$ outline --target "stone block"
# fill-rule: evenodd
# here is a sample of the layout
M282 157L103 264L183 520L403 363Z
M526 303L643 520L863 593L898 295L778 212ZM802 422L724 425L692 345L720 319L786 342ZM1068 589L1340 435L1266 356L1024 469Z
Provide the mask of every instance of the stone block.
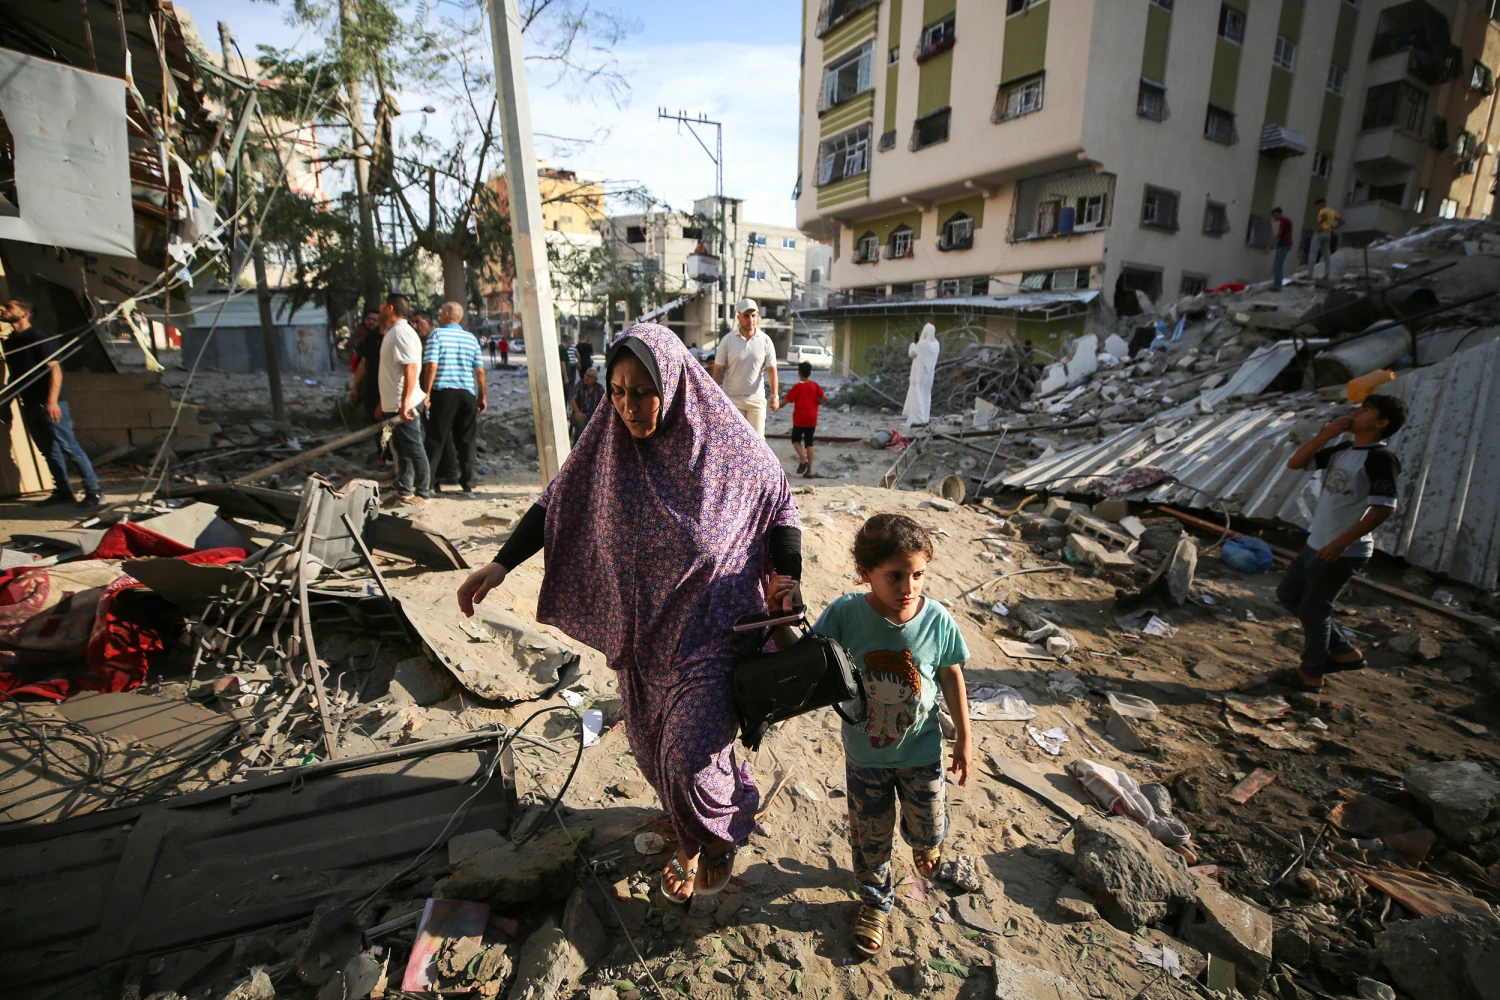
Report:
M1101 913L1116 926L1130 934L1181 909L1196 900L1198 884L1181 858L1150 837L1143 827L1127 819L1086 814L1075 825L1075 878L1080 888L1092 895Z
M549 917L545 923L528 937L515 962L515 976L508 1000L553 1000L566 981L576 981L586 968L583 960L554 919Z
M1268 913L1226 892L1213 882L1199 882L1196 900L1185 916L1178 936L1198 948L1232 961L1237 970L1236 987L1247 996L1255 996L1270 967L1273 936L1273 921Z
M1108 498L1093 505L1091 511L1095 517L1108 521L1118 523L1129 514L1129 505L1125 500L1117 498Z
M1051 496L1047 501L1042 513L1044 517L1065 520L1069 514L1075 511L1087 512L1089 507L1085 504Z
M1444 835L1460 843L1474 843L1480 840L1484 831L1480 828L1491 818L1500 795L1500 783L1477 763L1469 761L1442 761L1433 763L1412 765L1407 770L1404 778L1407 789L1420 801L1432 809L1435 827Z
M549 825L519 849L508 842L471 856L456 866L438 893L441 897L502 905L565 900L573 890L578 856L565 831ZM579 850L586 850L594 835L591 827L573 831L579 842Z
M1445 914L1432 917L1397 922L1389 930L1376 935L1375 942L1381 960L1398 986L1409 996L1447 1000L1490 1000L1496 996L1493 972L1500 947L1500 921L1491 918Z

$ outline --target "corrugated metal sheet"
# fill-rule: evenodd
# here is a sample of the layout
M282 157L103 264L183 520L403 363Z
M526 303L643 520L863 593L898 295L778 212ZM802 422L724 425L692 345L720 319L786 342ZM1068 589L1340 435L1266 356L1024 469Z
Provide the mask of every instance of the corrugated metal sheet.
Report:
M1486 589L1495 589L1500 571L1500 434L1492 431L1500 421L1500 341L1492 341L1428 367L1407 372L1381 390L1406 400L1411 416L1390 444L1401 463L1398 513L1376 533L1377 548L1422 567ZM1090 480L1136 465L1159 465L1178 479L1133 495L1133 499L1200 508L1222 507L1242 517L1308 527L1318 493L1321 474L1286 469L1286 461L1299 445L1349 406L1319 402L1311 394L1294 394L1270 404L1133 427L1110 438L1064 451L996 480L1011 488L1084 493Z

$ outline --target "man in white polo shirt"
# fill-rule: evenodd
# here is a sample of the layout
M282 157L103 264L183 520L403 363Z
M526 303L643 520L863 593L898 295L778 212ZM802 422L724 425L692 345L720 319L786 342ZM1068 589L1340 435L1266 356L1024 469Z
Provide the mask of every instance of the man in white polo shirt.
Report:
M769 336L758 330L758 305L752 298L742 298L737 305L739 330L723 338L718 347L712 372L736 408L759 434L764 435L767 402L765 390L768 383L770 391L769 407L773 411L780 407L777 365L774 346Z

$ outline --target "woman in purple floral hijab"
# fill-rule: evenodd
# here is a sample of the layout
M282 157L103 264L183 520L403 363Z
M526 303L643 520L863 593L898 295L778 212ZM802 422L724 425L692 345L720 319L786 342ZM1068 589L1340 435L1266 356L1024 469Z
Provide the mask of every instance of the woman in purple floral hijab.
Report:
M617 674L627 734L638 767L658 794L675 829L680 849L663 874L662 892L675 902L720 891L730 878L735 850L749 838L759 797L747 766L736 762L732 746L737 730L731 674L736 660L753 651L754 637L732 632L734 620L767 607L763 581L771 572L800 579L800 523L781 463L675 335L661 326L639 325L628 330L607 355L608 406L596 411L561 470L490 565L473 573L457 593L465 614L523 560L545 545L545 569L536 618L601 651Z

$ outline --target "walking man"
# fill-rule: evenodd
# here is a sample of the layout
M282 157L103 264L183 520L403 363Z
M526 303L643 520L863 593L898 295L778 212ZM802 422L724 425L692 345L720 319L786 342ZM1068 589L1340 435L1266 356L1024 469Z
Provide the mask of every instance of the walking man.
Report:
M77 503L81 506L98 506L102 501L98 481L89 458L75 439L68 404L63 396L63 372L59 363L49 358L59 344L32 325L33 305L27 300L12 297L0 309L0 319L12 325L12 333L4 343L8 382L17 382L31 374L31 379L18 395L22 418L31 440L44 457L54 483L53 493L38 505L46 506ZM84 491L83 499L77 502L68 480L68 462L77 469Z
M1372 533L1396 512L1399 462L1384 442L1401 428L1407 418L1407 407L1400 398L1375 393L1349 416L1335 419L1291 456L1286 467L1300 471L1311 465L1323 471L1323 481L1305 546L1290 564L1276 594L1280 603L1303 622L1304 648L1299 667L1282 669L1270 675L1272 682L1307 692L1322 690L1327 674L1366 667L1365 658L1332 623L1335 602L1348 582L1365 566L1373 551ZM1347 433L1353 438L1335 445L1329 443Z
M1334 210L1328 207L1325 199L1320 198L1315 201L1317 216L1309 254L1309 274L1316 281L1316 267L1320 258L1326 261L1325 268L1325 278L1331 280L1332 263L1331 258L1334 232L1345 224L1342 216Z
M459 325L465 311L458 302L446 302L439 309L438 317L440 324L427 338L423 354L423 385L430 400L426 447L430 462L441 463L450 450L456 452L459 484L463 496L473 498L475 485L477 416L487 410L485 370L476 337Z
M394 292L384 299L380 312L383 334L379 359L379 404L374 415L377 420L394 415L400 419L392 429L391 441L397 458L397 472L394 497L388 502L390 506L423 506L430 495L430 469L423 438L424 394L418 383L418 370L422 360L423 350L420 338L407 320L411 311L408 297Z
M770 391L769 408L775 412L781 404L774 346L769 336L758 330L758 305L752 298L742 298L737 305L739 332L726 335L719 344L712 373L736 408L759 434L764 435L767 402L765 391L768 383Z
M1284 282L1284 267L1285 261L1293 246L1293 229L1291 221L1284 214L1280 207L1275 207L1271 213L1273 224L1273 238L1265 253L1274 253L1273 266L1273 291L1281 292Z
M603 388L599 383L597 370L590 367L584 370L582 378L569 397L570 444L575 444L603 397Z

